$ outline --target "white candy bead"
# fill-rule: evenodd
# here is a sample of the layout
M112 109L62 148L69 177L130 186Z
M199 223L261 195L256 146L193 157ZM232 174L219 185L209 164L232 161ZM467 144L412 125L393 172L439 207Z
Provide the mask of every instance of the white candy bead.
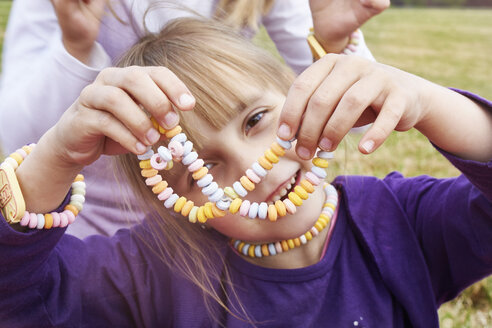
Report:
M245 197L246 196L248 192L247 191L242 185L239 181L237 181L233 183L233 188L236 193L241 197Z
M305 244L307 243L307 239L305 235L304 234L299 237L299 238L301 242L301 244Z
M170 143L172 141L176 141L183 144L184 143L188 140L187 139L186 134L182 133L180 133L170 139Z
M215 203L222 199L223 195L224 197L224 192L222 188L218 188L213 194L208 197L209 201L213 203Z
M85 197L83 195L79 194L72 194L71 199L70 197L70 202L75 201L79 201L77 202L84 203L85 201Z
M269 254L272 255L272 256L277 254L275 247L276 246L272 243L268 244L268 246Z
M243 255L247 256L248 254L249 247L251 247L253 246L249 244L245 244L242 249L242 251Z
M171 208L176 202L179 198L180 197L176 194L174 193L164 202L164 206L167 208Z
M154 152L150 147L150 145L147 149L147 150L144 154L138 155L137 156L138 159L141 160L147 160L151 158L154 153Z
M329 160L334 158L334 152L330 152L319 150L316 156L323 159Z
M218 201L217 200L216 206L221 210L227 211L229 209L231 202L230 200L226 200L222 199Z
M255 252L254 252L256 257L259 258L263 257L262 256L261 247L261 245L257 245L253 247L255 247Z
M218 190L218 184L215 182L213 182L211 183L202 189L202 193L207 196L209 196L211 195Z
M43 228L45 224L45 219L43 214L36 214L37 216L37 224L36 228L39 229L43 229Z
M261 177L265 177L267 175L267 171L257 162L254 162L252 166L252 168L253 172L257 174L257 175Z
M189 153L183 157L182 162L184 165L188 165L192 163L196 160L198 159L198 154L195 152L191 152Z
M278 137L277 136L276 140L279 145L283 148L287 150L289 150L292 146L291 142L290 141L286 141L281 139Z
M83 207L83 203L76 201L71 201L70 204L77 208L77 209L79 212L82 211Z
M183 156L185 156L189 154L193 149L193 143L189 140L185 142L183 146Z
M4 163L8 163L15 171L18 167L18 164L16 160L10 157L7 157L4 162Z
M258 213L259 205L257 202L252 202L249 208L248 215L251 219L252 219L256 218Z
M173 160L172 154L170 150L167 147L161 146L158 149L158 153L162 160L166 162L169 162Z
M324 169L319 167L314 166L312 167L311 168L311 172L317 176L318 178L322 179L322 180L326 178L327 174L325 170Z
M86 185L84 181L77 181L73 182L71 186L72 186L73 189L80 188L85 189L86 187Z
M79 194L85 196L86 194L86 190L83 188L72 188L72 194Z
M213 182L213 176L210 174L206 174L205 176L200 179L196 182L198 187L203 188L207 186L211 183Z
M261 219L266 219L268 212L268 206L266 202L261 202L258 209L258 217Z

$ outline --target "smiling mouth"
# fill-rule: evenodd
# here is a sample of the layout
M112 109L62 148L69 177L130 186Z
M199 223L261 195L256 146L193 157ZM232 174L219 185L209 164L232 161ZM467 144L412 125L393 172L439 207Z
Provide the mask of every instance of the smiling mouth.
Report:
M290 179L290 180L284 183L272 196L268 197L267 202L268 205L274 204L276 201L280 200L282 201L287 198L289 193L294 190L295 186L299 185L301 175L301 171L299 169Z

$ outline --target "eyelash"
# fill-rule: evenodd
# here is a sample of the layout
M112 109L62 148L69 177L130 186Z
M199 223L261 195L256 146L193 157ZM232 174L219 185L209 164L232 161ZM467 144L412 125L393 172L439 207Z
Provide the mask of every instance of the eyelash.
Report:
M259 112L251 116L246 123L244 128L246 135L249 131L249 130L259 123L267 111L268 110L264 110L264 111ZM249 124L254 118L258 117L259 115L259 119L255 121L253 125L251 126L249 126Z

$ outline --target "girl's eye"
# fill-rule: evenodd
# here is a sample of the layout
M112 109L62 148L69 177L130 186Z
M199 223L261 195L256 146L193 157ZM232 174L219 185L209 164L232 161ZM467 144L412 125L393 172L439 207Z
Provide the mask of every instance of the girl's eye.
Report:
M245 132L248 133L248 131L256 125L263 117L266 111L262 111L255 114L249 118L245 125Z

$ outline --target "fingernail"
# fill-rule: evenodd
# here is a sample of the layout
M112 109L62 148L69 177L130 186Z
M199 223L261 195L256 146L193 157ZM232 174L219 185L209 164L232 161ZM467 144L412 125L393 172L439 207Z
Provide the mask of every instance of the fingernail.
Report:
M282 123L278 129L278 133L277 131L278 136L282 139L287 139L290 137L291 131L290 127L287 124L283 123Z
M375 144L373 140L369 140L365 141L362 145L362 148L368 153L370 153L374 147Z
M146 146L139 142L137 142L136 145L136 149L139 154L146 152L147 148Z
M299 147L297 150L298 156L304 159L308 159L312 156L310 156L310 152L307 148L303 147Z
M164 124L166 129L170 129L177 125L179 119L177 114L176 113L171 111L172 112L167 113L164 119Z
M190 95L185 93L186 94L182 94L179 98L179 102L180 106L187 107L195 102L195 98Z
M326 151L330 151L333 145L333 144L329 138L323 137L319 144L320 148Z
M152 128L151 129L150 128L146 134L147 140L152 144L156 143L160 138L160 134L159 133L156 129Z

